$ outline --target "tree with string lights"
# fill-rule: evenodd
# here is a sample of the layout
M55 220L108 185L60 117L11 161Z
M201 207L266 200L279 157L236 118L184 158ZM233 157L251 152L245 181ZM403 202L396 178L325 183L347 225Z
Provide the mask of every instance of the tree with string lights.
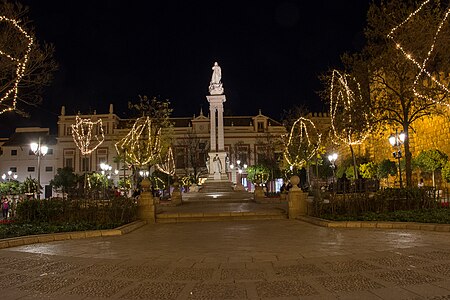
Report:
M42 101L42 96L43 88L51 83L53 74L57 69L57 64L53 57L54 53L54 47L50 44L44 43L40 44L37 39L32 23L28 18L29 9L18 2L12 2L5 0L0 1L0 77L1 81L0 88L0 114L10 111L14 111L24 116L28 116L22 107L17 106L17 102L29 105L39 105Z
M329 77L323 77L328 79L328 89L325 94L330 106L331 132L332 139L335 144L343 144L349 147L352 156L353 164L353 175L355 180L358 179L358 170L356 158L353 147L364 142L372 130L370 106L368 102L369 98L363 91L360 84L356 78L352 75L333 70Z
M448 10L438 1L424 1L429 3L418 12L417 1L391 0L378 3L372 2L368 12L368 24L365 31L367 43L363 51L368 67L370 81L369 85L372 98L372 109L378 121L393 126L398 126L407 135L404 142L406 183L408 187L412 187L412 157L410 146L409 132L416 121L430 115L443 113L442 106L435 105L438 102L445 102L449 96L447 92L437 89L435 85L421 76L422 70L410 58L416 57L416 60L423 62L428 59L427 68L428 72L448 78L450 70L450 44L448 40L450 33L448 20L441 29L438 38L434 40L439 27ZM432 46L436 48L434 52L429 52ZM417 94L419 89L422 97ZM407 52L400 51L405 48Z
M366 43L360 53L342 55L342 59L348 73L355 77L361 85L361 94L368 100L364 102L370 109L371 126L398 127L406 136L404 144L406 182L408 187L412 187L412 155L410 149L409 133L416 121L427 116L442 114L444 110L442 104L448 104L449 96L448 89L450 69L450 45L447 40L450 33L448 15L450 11L440 0L427 0L420 3L413 0L388 0L379 2L372 2L367 13L367 25L365 29Z
M312 121L304 117L300 117L295 121L287 134L283 136L284 150L284 158L288 165L293 169L300 169L306 166L308 185L309 183L309 164L313 158L317 155L321 144L321 135Z
M169 100L160 100L155 97L150 99L146 96L139 96L139 101L136 103L128 102L129 109L133 111L137 118L130 131L125 137L115 144L116 149L118 154L124 156L125 162L131 165L134 177L134 186L137 187L138 177L138 169L145 168L149 169L154 165L158 163L162 149L168 149L171 142L171 129L172 125L169 118L172 111Z

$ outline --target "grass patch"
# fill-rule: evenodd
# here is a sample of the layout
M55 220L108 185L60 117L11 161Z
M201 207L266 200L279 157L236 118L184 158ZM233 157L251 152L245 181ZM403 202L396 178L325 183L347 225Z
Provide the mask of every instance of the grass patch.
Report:
M8 224L0 224L0 239L18 237L22 236L43 234L56 233L78 231L98 230L103 229L112 229L121 226L127 223L92 224L86 223L71 223L55 224L45 223L25 224L15 223L13 222Z
M318 217L329 220L338 221L381 221L404 222L436 223L441 224L450 224L450 209L435 208L433 209L411 210L404 210L389 212L378 213L372 212L368 212L362 213L358 215L341 215L323 214Z

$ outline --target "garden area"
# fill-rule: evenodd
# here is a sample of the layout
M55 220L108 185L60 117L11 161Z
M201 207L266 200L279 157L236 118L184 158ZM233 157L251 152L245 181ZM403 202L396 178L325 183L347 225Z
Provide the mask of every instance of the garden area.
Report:
M125 192L123 195L114 191L104 178L95 173L90 175L86 178L86 190L84 186L84 177L75 175L70 169L60 169L52 182L52 188L62 196L45 199L36 199L37 183L36 179L28 178L23 182L13 180L0 183L0 192L3 196L2 203L3 218L0 222L0 239L29 235L104 229L111 229L137 220L137 204L134 198L127 197ZM6 201L8 206L3 206Z

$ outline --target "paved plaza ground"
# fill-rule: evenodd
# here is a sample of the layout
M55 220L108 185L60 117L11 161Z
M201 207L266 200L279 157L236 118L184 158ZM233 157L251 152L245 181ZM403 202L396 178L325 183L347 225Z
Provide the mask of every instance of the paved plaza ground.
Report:
M400 230L364 229L337 229L320 227L296 220L262 220L261 221L199 222L147 225L127 235L36 244L0 250L0 274L1 282L0 299L277 299L450 299L450 233Z

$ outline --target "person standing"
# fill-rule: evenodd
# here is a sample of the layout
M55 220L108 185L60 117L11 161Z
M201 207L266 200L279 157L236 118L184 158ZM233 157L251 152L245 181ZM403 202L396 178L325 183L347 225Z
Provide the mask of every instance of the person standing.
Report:
M2 201L2 213L3 219L7 219L8 217L9 206L9 202L7 198L5 196Z

